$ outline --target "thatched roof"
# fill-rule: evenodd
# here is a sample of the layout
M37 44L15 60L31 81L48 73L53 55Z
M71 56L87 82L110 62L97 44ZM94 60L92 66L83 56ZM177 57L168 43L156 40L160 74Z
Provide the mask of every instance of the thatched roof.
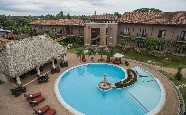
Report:
M24 40L16 40L9 42L7 42L5 47L0 53L0 72L8 76L12 77L19 76L33 69L37 66L44 64L54 58L60 57L66 53L64 48L56 42L50 39L46 36L42 35L43 36L38 36L22 39Z

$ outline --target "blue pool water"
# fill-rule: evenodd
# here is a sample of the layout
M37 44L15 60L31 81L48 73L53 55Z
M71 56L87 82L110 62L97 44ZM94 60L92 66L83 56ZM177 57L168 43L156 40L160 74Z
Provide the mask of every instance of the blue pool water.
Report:
M104 75L106 75L108 80L113 83L126 78L126 71L119 67L111 64L86 64L74 68L68 71L61 75L59 79L57 84L58 98L61 98L64 102L64 103L68 105L75 110L88 115L142 115L146 114L155 108L159 104L161 96L161 90L158 83L153 77L150 73L149 76L143 77L139 77L135 84L126 88L120 89L113 89L107 92L103 92L98 89L97 84L102 80Z

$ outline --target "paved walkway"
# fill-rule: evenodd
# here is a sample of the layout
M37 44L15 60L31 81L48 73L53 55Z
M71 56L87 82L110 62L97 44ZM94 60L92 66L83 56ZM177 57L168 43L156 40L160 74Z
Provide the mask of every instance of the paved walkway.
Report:
M60 74L58 74L50 75L50 79L48 83L42 84L38 84L36 81L27 86L27 91L30 92L34 92L41 91L43 96L46 98L45 102L38 106L40 107L46 104L47 104L56 109L57 113L57 115L71 115L71 113L67 110L58 102L54 92L54 86L55 82L59 75L65 70L72 66L80 64L79 63L79 58L74 54L68 54L69 63L69 67L61 69L61 73ZM13 87L13 84L9 83L4 83L6 84L0 85L0 114L3 115L32 115L33 111L31 107L28 104L22 94L21 96L16 98L10 95L9 89ZM153 67L149 67L151 68L144 66L145 67L151 71L151 72L156 74L159 76L157 76L164 85L166 92L167 96L166 94L167 101L166 99L165 105L159 115L176 115L177 110L178 106L178 102L176 96L176 94L173 89L171 85L171 84L168 83L166 79L164 79L161 77L161 73L158 73L154 70L157 70ZM132 62L132 65L138 65L140 64L136 62ZM27 79L31 79L32 78L27 78L25 81L29 81ZM98 55L97 58L99 57Z

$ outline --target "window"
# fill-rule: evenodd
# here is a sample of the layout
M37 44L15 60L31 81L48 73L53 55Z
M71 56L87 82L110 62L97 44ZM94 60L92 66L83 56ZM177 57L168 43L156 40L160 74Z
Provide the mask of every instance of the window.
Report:
M142 33L141 34L142 37L146 37L146 29L143 29Z
M154 31L154 28L152 26L151 31Z
M106 34L110 34L108 32L108 28L106 28Z
M124 27L123 33L126 35L130 34L129 33L129 28L127 26L125 29Z
M182 31L180 35L180 40L182 41L186 41L186 31Z
M123 32L126 33L127 32L127 28L128 27L124 28Z
M146 37L146 28L140 28L140 36L142 37Z
M52 31L55 32L56 32L56 28L52 28Z
M62 28L60 31L60 34L64 33L63 32Z
M166 34L166 30L159 30L158 37L159 38L165 38Z

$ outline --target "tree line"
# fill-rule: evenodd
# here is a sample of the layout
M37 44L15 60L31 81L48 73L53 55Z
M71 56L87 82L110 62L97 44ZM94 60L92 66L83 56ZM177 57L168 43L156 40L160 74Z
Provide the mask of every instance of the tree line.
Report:
M0 15L0 28L1 28L5 29L10 30L14 33L16 34L25 33L29 33L31 32L31 28L30 23L32 19L32 17L28 16L20 16L22 17L18 16L10 16Z
M61 11L55 15L50 14L38 16L10 16L0 15L0 28L11 30L14 34L19 34L24 33L22 34L27 34L32 32L31 26L30 24L33 19L78 19L76 18L86 20L90 19L90 16L83 15L81 16L73 15L75 16L70 15L70 13L65 14L63 13L65 12ZM161 10L153 8L143 8L139 9L133 11L135 12L161 12ZM118 12L114 12L113 14L114 16L118 16L118 17L122 15Z

